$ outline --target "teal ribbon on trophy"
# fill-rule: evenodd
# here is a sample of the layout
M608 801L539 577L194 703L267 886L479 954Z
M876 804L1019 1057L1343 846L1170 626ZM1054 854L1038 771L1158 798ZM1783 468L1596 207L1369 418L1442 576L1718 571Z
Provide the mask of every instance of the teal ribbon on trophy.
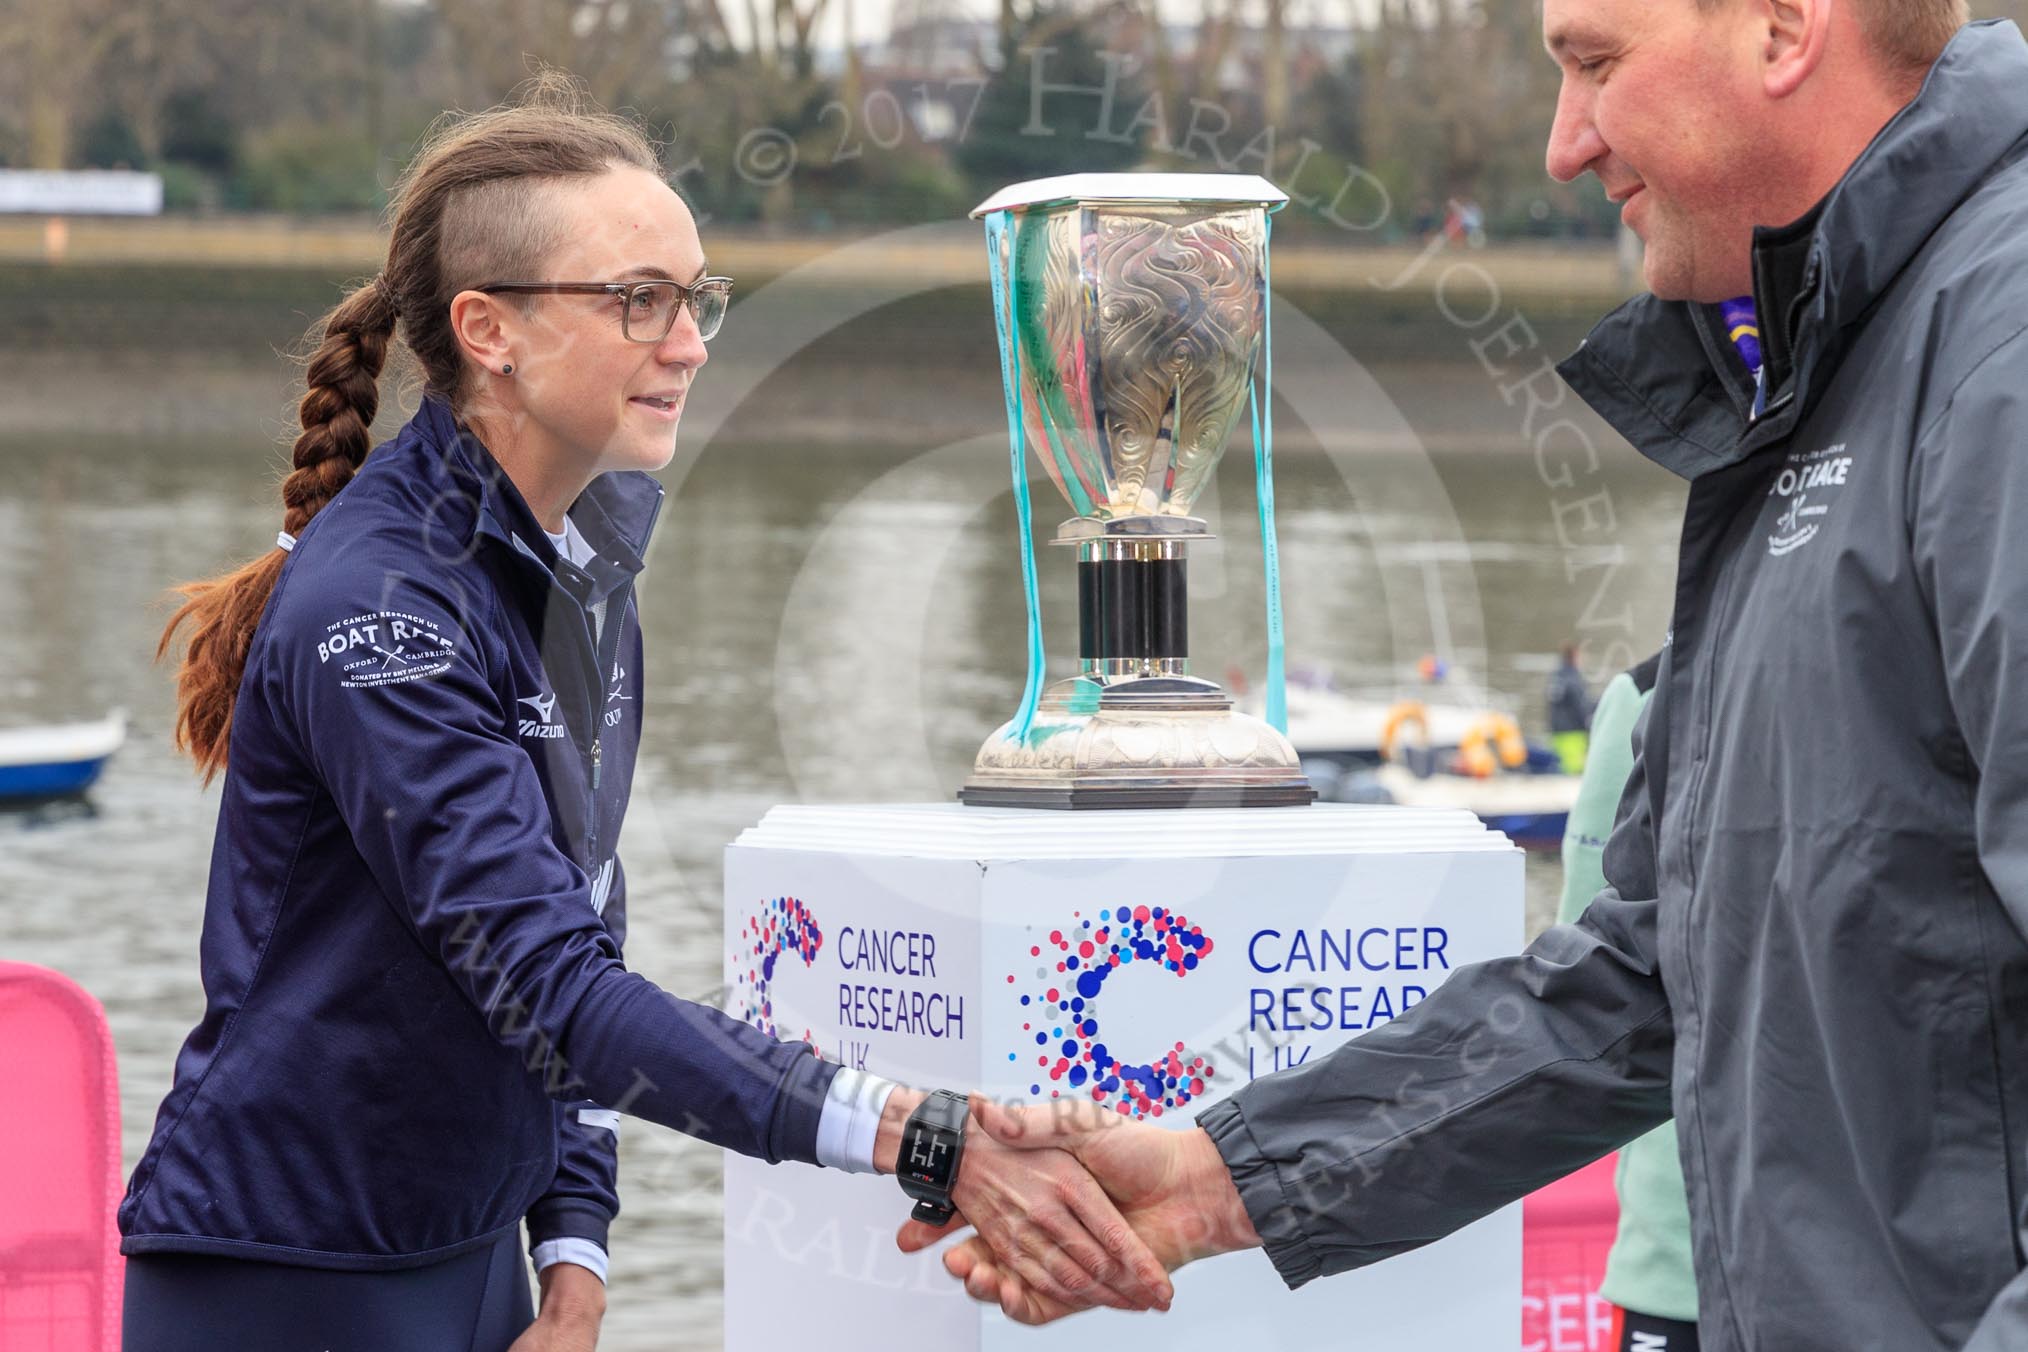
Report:
M1011 289L1003 272L1003 256L1007 247L1011 211L1001 210L985 217L986 236L991 260L991 281L1002 388L1010 441L1010 463L1020 539L1020 556L1025 599L1028 661L1025 686L1019 711L1008 729L1008 740L1025 742L1031 731L1044 684L1045 658L1032 530L1032 508L1024 454L1023 427L1013 368L1015 352Z
M1248 396L1256 464L1256 489L1266 594L1267 645L1267 670L1264 688L1266 722L1285 736L1287 732L1286 691L1284 656L1284 629L1272 473L1272 320L1271 255L1272 213L1264 217L1268 243L1262 253L1262 307L1263 315L1262 372L1258 387L1250 382Z

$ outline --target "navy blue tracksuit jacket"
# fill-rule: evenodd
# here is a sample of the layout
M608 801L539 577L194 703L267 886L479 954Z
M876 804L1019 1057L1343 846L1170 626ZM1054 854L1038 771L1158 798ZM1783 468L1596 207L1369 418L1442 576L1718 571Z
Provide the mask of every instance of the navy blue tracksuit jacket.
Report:
M509 479L442 401L433 398L304 529L254 635L234 714L201 943L206 1012L179 1052L173 1083L119 1212L124 1253L200 1252L363 1271L417 1266L485 1245L526 1217L532 1243L573 1235L603 1243L617 1203L611 1110L626 1111L766 1160L814 1161L817 1121L835 1067L713 1010L672 996L623 966L626 882L614 852L640 737L641 637L632 591L663 489L643 472L601 475L569 512L598 557L582 570L559 558Z

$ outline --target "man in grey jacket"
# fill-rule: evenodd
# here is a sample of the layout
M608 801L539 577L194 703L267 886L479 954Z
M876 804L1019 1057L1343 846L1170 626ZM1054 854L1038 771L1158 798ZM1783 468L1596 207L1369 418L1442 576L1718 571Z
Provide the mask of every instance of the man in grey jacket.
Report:
M1259 1080L1202 1114L1198 1131L1102 1130L1090 1113L987 1112L995 1135L1074 1146L1168 1262L1258 1242L1290 1286L1378 1260L1447 1234L1675 1116L1689 1191L1704 1346L1721 1351L2028 1349L2023 1200L2028 1198L2028 249L2028 46L2012 24L1962 25L1959 0L1546 0L1546 41L1565 74L1548 160L1560 180L1594 172L1645 240L1651 291L1607 318L1561 372L1640 452L1690 480L1672 628L1604 866L1608 884L1576 924L1549 929L1523 955L1462 970L1411 1013L1314 1063ZM946 1257L973 1292L1028 1320L1058 1315L967 1242ZM1758 383L1743 378L1717 303L1750 291L1758 304L1765 363Z

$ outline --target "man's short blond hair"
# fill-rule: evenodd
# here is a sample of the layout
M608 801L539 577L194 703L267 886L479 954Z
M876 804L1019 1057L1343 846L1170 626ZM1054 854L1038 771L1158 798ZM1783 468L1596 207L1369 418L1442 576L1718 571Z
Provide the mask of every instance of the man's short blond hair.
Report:
M1920 80L1959 29L1971 21L1968 0L1855 0L1876 59L1889 74L1901 78ZM1706 9L1715 8L1731 0L1699 0Z

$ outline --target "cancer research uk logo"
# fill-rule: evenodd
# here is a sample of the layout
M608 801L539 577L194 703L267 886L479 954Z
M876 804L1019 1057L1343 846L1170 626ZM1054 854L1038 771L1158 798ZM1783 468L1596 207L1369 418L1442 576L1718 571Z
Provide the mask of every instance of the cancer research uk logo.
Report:
M763 903L757 914L750 916L734 944L735 971L732 1009L737 1017L772 1037L781 1037L775 1022L771 991L777 963L786 953L799 957L805 967L812 967L825 942L822 930L807 904L793 897L776 897ZM802 1039L816 1046L813 1031L804 1029Z
M356 689L403 683L436 676L449 669L455 657L455 644L434 622L406 612L380 611L340 620L327 625L316 650L321 665L337 662L341 688Z
M1050 932L1045 943L1031 944L1028 956L1042 960L1034 970L1035 988L1020 999L1024 1018L1021 1043L1035 1056L1036 1078L1028 1088L1032 1097L1059 1098L1066 1091L1084 1094L1133 1118L1159 1117L1203 1094L1215 1067L1177 1041L1142 1061L1133 1054L1116 1052L1102 1037L1098 1004L1101 994L1122 970L1139 963L1186 979L1213 950L1214 942L1184 916L1159 906L1100 908L1093 919L1073 911L1073 924ZM1010 1050L1007 1060L1019 1064L1022 1053Z
M1844 486L1852 461L1843 442L1816 452L1791 452L1770 490L1770 497L1786 500L1786 508L1777 519L1775 532L1768 537L1768 553L1779 558L1806 545L1818 532L1821 519L1829 512L1829 503L1836 490Z

